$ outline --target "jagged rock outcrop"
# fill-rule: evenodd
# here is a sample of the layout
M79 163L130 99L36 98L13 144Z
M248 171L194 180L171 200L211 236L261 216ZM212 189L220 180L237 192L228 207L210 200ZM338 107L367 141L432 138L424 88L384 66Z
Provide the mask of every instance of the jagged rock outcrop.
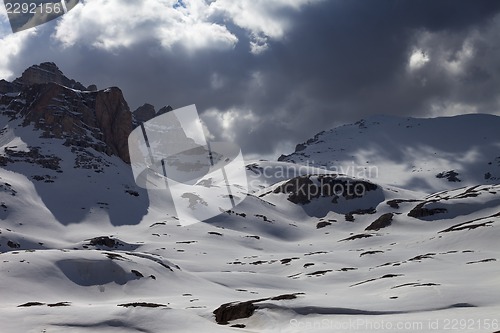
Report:
M46 84L35 84L24 89L17 97L2 96L0 103L9 106L3 113L8 115L12 118L22 117L24 126L32 125L42 131L41 136L47 138L51 137L65 139L64 145L71 146L77 156L77 164L87 163L91 153L83 149L90 147L110 155L116 155L129 164L129 157L127 139L132 129L131 113L120 89L114 88L93 92L81 93L55 83ZM94 165L89 168L99 168Z
M98 90L96 85L94 84L92 84L88 86L87 89L89 91L96 91Z
M57 66L54 62L44 62L39 65L35 65L30 67L24 71L22 75L13 82L16 84L22 86L27 86L35 84L56 83L70 88L84 91L87 90L82 84L74 80L67 78Z
M146 122L155 117L168 112L172 111L174 109L169 105L163 107L156 111L154 106L148 103L144 104L132 112L132 120L134 128L138 126L142 123Z
M133 115L134 127L138 126L139 124L147 121L155 117L156 113L155 107L151 104L145 103L145 104L141 106L134 111L133 110Z
M17 92L20 91L20 86L14 83L9 82L3 79L1 79L0 82L0 94L4 94Z
M409 217L413 217L419 219L438 214L444 213L448 212L446 208L427 208L424 206L430 202L423 202L421 203L420 203L416 206L407 214Z
M393 213L387 213L382 215L373 222L366 228L364 229L367 231L372 230L377 231L383 228L390 226L392 222L394 215Z
M12 119L22 118L22 126L32 125L41 132L41 137L65 139L64 145L69 146L76 155L75 166L92 169L97 172L102 171L102 159L94 153L85 148L92 148L99 152L117 156L129 164L128 137L132 130L142 122L148 121L158 115L171 111L173 107L165 106L157 112L152 104L144 104L132 113L120 89L113 87L102 90L97 90L97 86L93 84L87 88L77 81L67 78L53 62L46 62L39 65L32 66L23 72L22 76L11 82L0 80L0 113L7 115ZM10 159L6 158L4 162L8 163Z
M259 308L259 303L266 301L283 301L292 300L296 299L298 295L303 295L303 293L295 293L291 294L285 294L273 297L264 298L251 300L240 302L235 302L227 303L223 304L212 312L215 316L216 322L221 325L227 325L231 321L244 318L248 318L254 314L255 310Z
M443 179L443 178L446 179L450 182L461 182L461 181L457 176L460 174L454 170L449 170L451 171L445 171L441 172L436 175L436 178Z
M14 163L18 161L24 161L28 162L32 164L37 164L44 168L51 169L59 172L61 171L59 163L60 163L61 159L54 155L44 155L39 152L40 147L29 147L29 151L18 151L7 148L4 149L4 155L0 155L0 166L5 166L9 163Z

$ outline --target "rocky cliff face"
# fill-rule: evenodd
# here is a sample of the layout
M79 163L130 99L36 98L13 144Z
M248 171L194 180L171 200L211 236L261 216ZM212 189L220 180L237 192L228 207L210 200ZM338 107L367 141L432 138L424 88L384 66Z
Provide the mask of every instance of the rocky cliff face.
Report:
M129 163L128 137L132 129L132 116L128 105L123 96L122 91L118 88L114 87L109 89L95 93L95 113L98 127L102 133L102 139L108 146L112 152L122 158L125 162Z
M129 162L127 139L132 129L131 113L120 89L112 88L95 92L78 92L54 83L36 84L25 89L17 96L3 96L0 102L11 106L3 112L13 118L23 117L23 127L32 124L37 129L42 131L41 136L65 139L65 145L73 146L77 149L90 147L110 155L116 155L126 162Z
M21 77L10 83L4 80L0 87L0 112L7 115L12 119L17 118L23 118L23 126L32 125L41 132L41 137L65 139L64 145L71 146L82 162L88 160L88 153L85 148L91 148L109 155L116 155L129 164L129 156L127 142L128 137L133 127L132 120L132 114L121 90L115 87L97 91L86 90L83 85L73 80L68 79L53 63L45 63L38 66L33 66L26 70Z

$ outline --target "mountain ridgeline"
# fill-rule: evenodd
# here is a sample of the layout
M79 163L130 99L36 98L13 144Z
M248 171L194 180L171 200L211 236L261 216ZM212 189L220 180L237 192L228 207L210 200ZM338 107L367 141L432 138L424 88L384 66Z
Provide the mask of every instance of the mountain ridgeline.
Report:
M87 87L72 79L67 78L54 63L47 62L27 68L20 77L11 82L0 80L0 112L14 119L22 118L23 127L32 124L35 129L41 130L41 135L45 138L55 138L64 139L64 145L73 147L78 150L90 147L99 152L119 156L125 163L130 163L127 141L129 135L133 128L159 114L173 110L170 106L163 107L157 113L152 105L146 104L131 112L121 90L116 87L98 90L94 84Z
M298 144L292 154L280 156L279 161L290 162L324 168L333 171L392 185L411 190L430 192L480 184L498 184L500 180L500 117L489 114L466 114L452 117L418 118L375 115L365 119L321 132L305 142Z

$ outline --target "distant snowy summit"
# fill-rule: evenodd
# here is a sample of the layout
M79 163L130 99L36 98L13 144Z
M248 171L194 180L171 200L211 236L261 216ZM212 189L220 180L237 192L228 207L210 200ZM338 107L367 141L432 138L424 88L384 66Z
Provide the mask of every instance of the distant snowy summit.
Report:
M424 118L408 118L392 116L376 116L321 132L305 142L297 145L294 153L280 156L279 161L283 161L319 167L345 174L411 190L436 191L470 185L485 184L498 184L500 180L500 117L486 114L468 114L450 117Z

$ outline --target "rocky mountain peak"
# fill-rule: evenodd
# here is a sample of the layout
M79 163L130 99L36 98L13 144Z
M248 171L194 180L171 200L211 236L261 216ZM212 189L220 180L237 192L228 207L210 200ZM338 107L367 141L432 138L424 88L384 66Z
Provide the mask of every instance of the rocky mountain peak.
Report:
M145 104L139 107L134 111L133 112L134 123L137 125L143 122L145 122L151 119L156 115L156 111L154 106L148 103L145 103Z
M87 90L79 83L66 77L54 63L44 63L31 67L24 71L21 77L11 82L3 80L0 83L0 113L8 116L11 120L20 118L22 126L32 126L40 132L40 138L57 138L65 140L63 144L71 149L75 154L75 167L85 165L96 170L101 170L99 164L100 158L88 148L110 155L116 155L124 161L129 164L129 156L127 139L132 129L132 114L121 90L117 87L113 87L102 90Z
M20 77L14 80L13 83L17 85L24 86L28 86L36 84L43 84L53 82L73 89L82 90L87 90L87 88L80 83L65 76L55 63L51 62L45 62L38 65L34 65L25 70Z
M165 106L156 111L154 106L148 103L145 103L145 104L139 107L134 111L132 112L133 116L132 115L133 121L133 127L139 126L140 124L149 120L159 115L172 111L174 109L169 105Z

